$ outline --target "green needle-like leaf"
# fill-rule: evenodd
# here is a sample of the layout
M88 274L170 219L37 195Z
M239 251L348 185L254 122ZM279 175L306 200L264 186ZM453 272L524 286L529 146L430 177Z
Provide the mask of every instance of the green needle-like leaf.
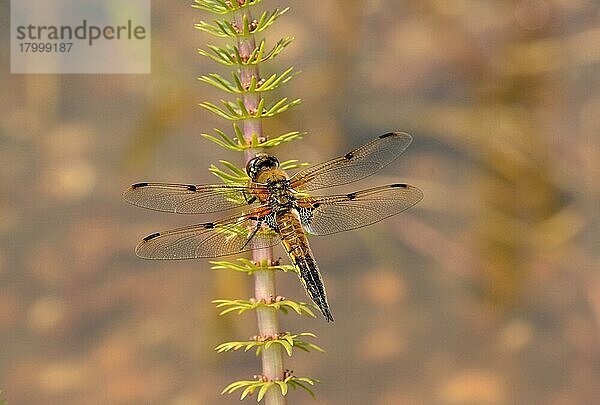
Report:
M285 171L290 170L292 170L308 166L311 164L305 162L301 163L298 162L300 161L293 159L295 160L287 160L280 163L280 168Z
M228 21L214 20L214 25L204 21L194 24L194 28L208 33L216 37L221 38L232 37L236 37L240 36L236 29L231 22Z
M289 6L281 10L277 9L270 13L268 12L263 12L261 16L257 21L257 25L253 32L254 33L262 32L274 23L277 19L288 11L289 11Z
M217 62L227 66L232 66L236 64L236 57L232 56L231 51L232 47L228 46L227 48L222 48L212 45L206 45L212 53L202 49L198 49L198 53L204 56L206 56Z
M230 93L240 93L240 89L236 86L230 82L219 75L213 73L206 76L202 76L197 79L203 82L209 84L215 87L220 90Z
M220 117L230 120L238 119L238 116L227 112L223 110L214 104L209 102L203 102L199 104L199 105L204 108Z
M224 183L228 184L239 185L246 185L249 179L247 175L241 176L223 171L216 166L211 164L209 171L221 179Z
M259 390L257 397L257 402L260 402L263 398L269 388L271 388L272 384L273 383L268 383L263 385L262 385Z
M233 117L237 117L239 118L244 116L248 116L251 114L247 114L247 111L241 111L236 108L239 106L237 106L233 103L229 101L221 100L221 102Z
M224 1L216 0L195 0L195 4L192 5L192 7L206 11L216 14L224 14L230 11Z
M301 139L307 133L303 133L296 131L291 132L287 133L274 138L271 138L268 140L259 144L258 147L263 148L270 148L275 147L280 145L297 139Z
M285 37L287 38L280 39L272 49L265 55L260 59L260 62L264 62L273 59L281 53L294 39L293 37Z
M244 149L239 146L236 142L227 136L224 132L220 130L215 128L214 131L218 134L218 138L211 135L205 134L201 134L202 136L223 147L232 150L240 151Z
M275 74L272 75L268 78L263 81L258 88L258 91L263 92L270 91L275 89L288 82L298 74L299 72L292 73L294 68L290 67L279 75Z
M238 73L236 72L232 72L232 76L237 88L239 93L249 92L244 88L244 86L242 83ZM252 79L255 80L256 80L253 75Z
M281 392L283 396L286 396L288 391L288 385L282 381L275 381L275 385L276 383L280 388Z
M245 105L242 99L238 98L237 100L237 104L241 112L244 116L248 116L252 115L248 110Z
M253 386L248 386L242 393L240 399L241 400L245 399L246 397L247 396L252 394L256 388L256 386L252 385Z
M308 387L300 381L301 379L296 379L289 382L292 387L295 388L298 386L302 388L307 392L310 394L313 399L316 399L314 392ZM311 382L308 382L312 385L314 385L314 381L313 383L311 379ZM302 380L306 380L304 379L302 379Z

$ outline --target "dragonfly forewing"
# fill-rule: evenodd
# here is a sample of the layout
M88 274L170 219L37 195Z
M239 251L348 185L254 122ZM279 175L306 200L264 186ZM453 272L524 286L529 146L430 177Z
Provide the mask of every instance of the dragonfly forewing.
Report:
M401 155L412 142L412 138L408 133L394 132L379 136L378 138L338 158L316 165L297 173L290 178L291 187L298 191L309 191L342 185L357 181L374 174L392 162Z
M199 214L212 213L247 206L258 201L257 194L266 193L266 189L259 185L246 186L228 185L201 185L187 184L153 183L146 182L134 184L122 194L125 200L134 205L158 211L187 214Z

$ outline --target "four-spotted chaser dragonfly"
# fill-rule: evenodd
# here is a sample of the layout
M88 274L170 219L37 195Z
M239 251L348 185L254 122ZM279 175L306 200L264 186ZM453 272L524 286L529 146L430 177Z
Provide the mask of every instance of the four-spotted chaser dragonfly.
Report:
M274 246L281 242L297 271L307 294L320 309L327 321L333 321L321 275L305 234L318 235L329 235L370 225L407 209L419 202L423 197L422 191L412 185L397 183L345 194L322 196L309 196L308 192L351 183L372 175L396 159L411 143L413 137L404 133L388 133L338 158L310 167L289 177L279 167L279 161L273 156L261 152L248 162L246 171L250 179L248 184L238 185L223 184L210 185L152 183L136 183L124 192L124 198L131 204L159 211L188 214L207 214L247 206L243 212L224 219L151 234L142 239L135 251L139 257L150 259L174 259L211 258Z

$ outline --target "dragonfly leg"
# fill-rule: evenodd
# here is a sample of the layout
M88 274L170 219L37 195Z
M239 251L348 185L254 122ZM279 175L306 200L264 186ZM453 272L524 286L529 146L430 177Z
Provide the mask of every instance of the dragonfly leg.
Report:
M257 220L255 229L254 230L245 243L242 247L242 249L245 248L252 239L257 233L260 228L261 227L264 220L263 218Z

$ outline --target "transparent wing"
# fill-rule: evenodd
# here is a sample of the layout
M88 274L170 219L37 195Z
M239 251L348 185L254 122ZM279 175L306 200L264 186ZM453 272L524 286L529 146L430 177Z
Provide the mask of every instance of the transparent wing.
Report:
M408 133L389 133L380 136L376 139L340 157L309 168L293 175L290 179L291 187L298 191L310 191L350 183L374 174L393 161L410 145L412 138Z
M325 197L314 197L304 198L298 201L301 220L306 230L310 233L316 235L327 235L359 228L367 226L399 213L413 206L423 199L423 194L421 190L411 185L403 184L393 184L347 194Z
M265 188L258 185L246 186L224 185L203 185L156 183L135 183L122 194L125 200L134 205L158 211L188 214L200 214L217 212L251 204L258 200L257 194L266 192Z
M136 248L136 254L140 257L148 259L177 259L210 258L235 254L246 251L274 246L280 241L279 235L264 224L273 215L268 207L261 207L250 212L232 217L216 222L200 224L152 234L145 237ZM257 221L262 222L262 225L257 225Z

